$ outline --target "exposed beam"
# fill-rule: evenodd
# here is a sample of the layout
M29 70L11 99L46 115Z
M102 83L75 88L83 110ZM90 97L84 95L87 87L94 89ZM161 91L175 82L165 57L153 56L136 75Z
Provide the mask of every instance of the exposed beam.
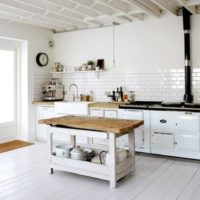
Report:
M45 0L55 5L61 5L63 8L64 9L59 12L62 13L62 12L66 14L65 12L72 11L70 12L74 11L73 12L83 16L84 17L90 17L94 18L95 15L95 18L97 14L96 13L94 14L92 13L91 15L91 12L82 12L78 9L75 9L78 7L77 3L73 2L74 1L58 0Z
M177 6L176 5L172 5L172 3L170 2L165 1L167 0L151 0L151 1L160 7L164 10L174 15L178 16L178 10L179 10Z
M200 6L197 6L197 14L200 14Z
M74 12L71 10L62 9L62 6L59 5L59 6L47 1L46 2L39 0L33 0L35 1L29 0L17 0L19 1L29 5L32 5L38 8L42 7L49 11L50 11L45 14L45 16L51 15L51 12L54 13L55 13L56 17L59 12L61 14L60 19L63 20L62 16L65 16L67 21L71 21L72 24L77 26L84 27L84 28L88 26L86 24L82 22L83 18L83 16ZM61 11L61 12L58 11L62 10Z
M190 6L188 5L188 1L186 0L177 0L178 2L190 12L193 14L197 14L197 8L194 6Z
M160 9L158 8L157 7L157 6L148 0L122 0L125 2L129 3L129 4L138 8L142 10L148 14L157 18L161 17L162 14Z
M77 4L67 0L44 0L47 2L51 3L55 5L64 7L69 9L73 9Z
M191 6L200 5L200 0L189 0L187 3L188 6Z
M144 14L140 13L136 14L132 14L133 17L137 19L142 21L143 19L144 21Z
M25 4L26 5L30 5L38 8L42 8L46 10L54 12L58 12L62 7L63 6L54 5L46 1L46 2L39 0L33 0L35 1L31 0L17 0L20 2Z
M127 21L131 22L130 21L134 20L134 17L128 14L129 9L128 8L128 4L124 2L117 0L111 0L108 2L104 0L100 2L102 3L103 4L104 4L112 9L117 11L118 12L122 13L124 15L122 15L118 13L119 14L115 15L127 22ZM99 2L101 1L97 1Z
M1 4L0 5L0 11L4 11L8 13L14 14L25 17L30 17L32 14L33 13L22 10L12 7Z
M103 14L107 15L108 16L112 16L114 14L113 9L111 6L104 4L106 3L100 2L98 2L90 6L93 8L98 11L99 11Z
M33 19L29 18L25 18L18 20L14 20L21 23L29 24L34 26L38 26L42 28L46 28L51 30L62 31L66 31L67 28L67 30L71 29L68 27L62 28L64 27L59 27L57 24L47 23L46 22ZM71 28L72 30L72 27Z
M46 10L45 12L45 9L39 8L37 8L33 6L24 4L17 1L9 0L0 0L0 4L9 6L10 7L19 9L23 11L27 11L33 13L42 15L45 14Z
M110 12L102 9L100 8L98 8L94 5L96 5L96 2L95 1L87 0L69 0L71 1L78 4L79 5L83 7L84 7L84 8L96 13L96 14L95 18L96 17L100 15L110 15Z
M68 17L64 16L54 13L50 13L52 12L48 13L44 16L46 17L53 21L55 19L60 22L70 24L74 26L85 28L89 25L83 22L79 21L78 21Z

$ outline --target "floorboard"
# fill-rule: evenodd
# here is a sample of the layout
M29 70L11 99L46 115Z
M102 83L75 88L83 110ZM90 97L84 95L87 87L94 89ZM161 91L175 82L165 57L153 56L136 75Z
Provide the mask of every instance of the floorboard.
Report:
M43 142L38 142L31 146L0 154L0 199L11 200L94 200L119 200L123 199L128 200L188 200L200 200L200 162L180 159L176 159L168 157L158 157L145 155L141 154L136 156L136 174L133 176L128 176L119 181L117 189L110 189L107 181L100 180L93 178L73 174L60 171L55 171L54 175L50 175L49 172L47 144Z

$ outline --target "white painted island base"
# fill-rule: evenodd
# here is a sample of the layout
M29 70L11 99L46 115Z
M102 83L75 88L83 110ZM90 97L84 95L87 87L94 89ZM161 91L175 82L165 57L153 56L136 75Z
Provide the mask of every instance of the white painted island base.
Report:
M135 145L134 138L134 128L130 133L126 133L129 135L129 154L128 158L121 162L117 164L116 157L116 137L119 137L123 135L112 133L103 132L97 131L87 130L68 128L62 128L49 125L48 134L49 153L50 157L50 172L52 175L54 169L78 174L92 177L100 179L107 180L110 182L110 188L116 188L118 180L127 175L135 172L135 153L134 149ZM83 136L92 138L107 139L109 140L109 150L110 160L109 165L103 165L90 162L86 161L74 160L67 158L58 157L53 154L53 137L54 133L64 134L66 135L70 135L71 139L71 143L74 147L76 144L76 136Z

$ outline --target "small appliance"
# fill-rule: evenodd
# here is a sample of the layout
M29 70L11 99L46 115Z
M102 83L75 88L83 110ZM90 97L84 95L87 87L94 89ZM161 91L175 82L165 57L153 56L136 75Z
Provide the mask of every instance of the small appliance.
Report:
M64 99L64 87L60 80L58 79L52 79L47 81L43 84L42 88L43 98L43 100L51 101L62 100Z

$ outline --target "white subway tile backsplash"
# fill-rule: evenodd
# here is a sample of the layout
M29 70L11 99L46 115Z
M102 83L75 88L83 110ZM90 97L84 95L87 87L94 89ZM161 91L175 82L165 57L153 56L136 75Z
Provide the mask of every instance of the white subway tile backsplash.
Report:
M69 92L69 88L70 84L75 83L79 86L79 94L88 94L93 91L95 101L108 101L108 99L105 95L105 91L112 91L121 86L129 91L135 91L136 100L153 100L176 101L182 101L184 93L184 69L174 69L172 70L160 70L155 73L151 73L117 72L103 72L99 74L99 77L94 74L96 73L68 73L61 75L63 76L54 75L54 77L61 78L61 77L67 93L65 96L66 99L71 99L72 93L73 92ZM200 90L200 69L194 68L192 76L193 84L193 89L194 101L196 102L200 101L200 92L197 91ZM33 77L34 81L34 100L42 99L41 89L42 83L50 77L46 75L44 76L42 75L38 76L36 75Z

